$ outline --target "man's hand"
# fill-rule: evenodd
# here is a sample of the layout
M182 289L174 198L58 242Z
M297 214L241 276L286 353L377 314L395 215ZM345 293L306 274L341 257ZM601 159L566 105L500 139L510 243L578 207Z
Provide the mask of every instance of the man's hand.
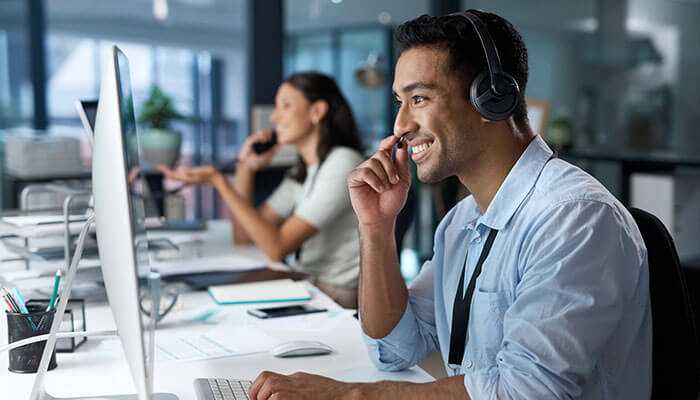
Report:
M180 167L174 170L171 169L164 165L160 165L156 168L167 178L177 180L187 184L213 184L216 179L222 177L221 173L212 166L188 167Z
M249 136L244 142L238 155L238 161L239 165L244 167L253 172L257 171L269 165L275 155L280 150L280 145L277 144L267 151L261 154L257 154L253 149L253 144L259 142L269 142L272 138L272 130L268 129L259 131Z
M351 398L352 389L356 384L346 383L316 375L298 372L288 376L272 372L264 371L256 378L251 387L249 393L251 400L339 400Z
M391 159L392 147L398 142L399 138L393 135L382 140L377 152L368 160L358 166L349 176L347 181L353 207L360 223L364 225L393 224L398 214L405 204L410 186L411 180L408 163L407 146L402 147L396 150L396 160Z

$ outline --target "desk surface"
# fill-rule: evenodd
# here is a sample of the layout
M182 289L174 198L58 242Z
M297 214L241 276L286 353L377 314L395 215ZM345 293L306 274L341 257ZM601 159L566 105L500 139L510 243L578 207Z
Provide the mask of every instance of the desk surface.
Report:
M243 313L250 305L216 306L205 292L193 292L182 294L176 311L166 317L159 326L157 335L176 334L217 329L225 330L242 325L253 324L270 336L283 341L305 339L323 341L337 350L330 355L287 359L276 358L265 352L247 355L196 361L163 361L156 358L155 373L155 391L175 393L181 400L195 399L192 380L204 377L219 377L253 379L263 370L290 373L301 371L318 374L345 381L403 380L425 382L433 380L428 374L418 368L396 373L378 372L368 357L358 321L309 284L313 294L312 304L325 307L330 310L323 326L313 326L297 319L305 316L267 320L258 320ZM58 368L47 373L46 388L51 395L59 397L107 394L134 393L134 388L120 342L117 338L101 339L92 338L85 343L74 353L61 353L57 355ZM28 398L35 375L14 374L7 370L8 356L0 353L0 398L19 399ZM231 243L227 223L213 222L208 231L194 234L205 243L206 254L213 254ZM107 304L90 304L87 309L86 319L89 330L114 329L114 321ZM223 307L222 317L217 318L217 326L185 321L181 317L204 307ZM0 324L0 343L7 343L6 319L2 318ZM3 264L2 270L16 268Z

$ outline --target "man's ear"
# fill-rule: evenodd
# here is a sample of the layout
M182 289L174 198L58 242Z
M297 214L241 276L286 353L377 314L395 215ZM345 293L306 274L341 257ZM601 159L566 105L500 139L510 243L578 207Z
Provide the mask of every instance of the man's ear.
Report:
M314 124L318 124L326 115L328 111L329 106L326 100L318 100L313 102L311 106L310 115L311 119Z

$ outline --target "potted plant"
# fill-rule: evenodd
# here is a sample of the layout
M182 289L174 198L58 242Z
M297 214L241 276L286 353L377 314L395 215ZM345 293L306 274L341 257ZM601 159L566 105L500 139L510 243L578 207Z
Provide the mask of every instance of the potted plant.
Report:
M172 99L156 85L152 85L149 96L142 106L139 121L145 128L140 136L142 156L147 167L154 167L161 164L169 166L173 166L179 157L182 138L180 133L172 129L172 122L184 118L174 107Z

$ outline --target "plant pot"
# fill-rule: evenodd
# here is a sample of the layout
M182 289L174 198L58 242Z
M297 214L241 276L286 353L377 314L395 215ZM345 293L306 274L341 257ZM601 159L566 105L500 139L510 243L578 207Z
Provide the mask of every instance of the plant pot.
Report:
M170 131L159 129L145 129L140 137L142 156L142 166L148 169L154 168L158 165L165 165L173 168L179 157L182 139L181 134L175 131Z

